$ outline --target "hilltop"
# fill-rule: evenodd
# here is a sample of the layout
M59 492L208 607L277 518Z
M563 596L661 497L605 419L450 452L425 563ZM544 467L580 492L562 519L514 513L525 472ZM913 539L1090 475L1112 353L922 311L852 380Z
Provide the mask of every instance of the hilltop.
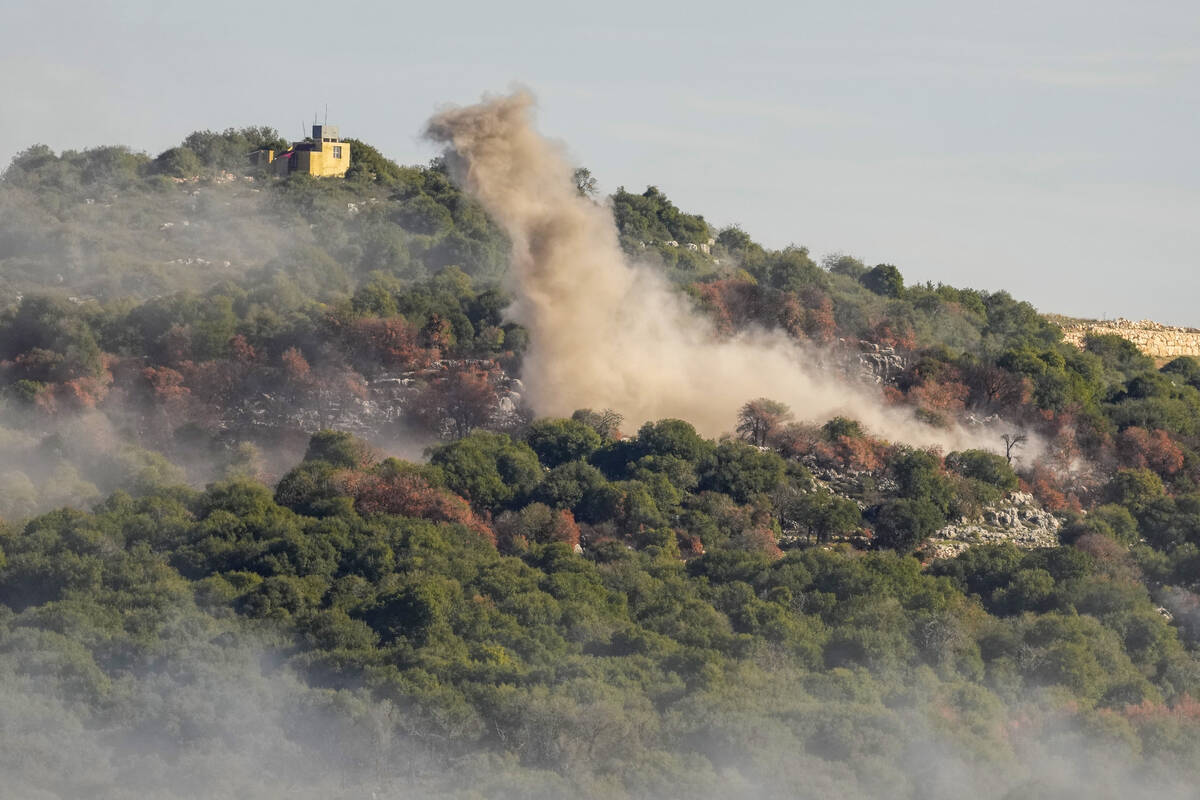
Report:
M203 291L222 281L283 274L303 292L323 296L349 295L362 277L377 271L399 277L420 278L454 263L474 275L499 275L505 265L506 241L471 202L461 195L437 166L402 168L385 160L367 144L353 141L352 166L345 180L294 175L283 181L249 160L248 152L279 137L267 128L193 133L181 145L153 158L117 146L57 154L37 145L14 157L0 188L0 294L9 297L51 287L84 299L146 298L180 290Z
M680 209L656 186L599 197L585 168L567 194L611 218L613 245L663 283L711 341L773 345L898 418L981 446L915 448L843 415L808 420L777 398L748 396L722 436L704 435L687 419L628 420L601 406L548 417L530 399L531 332L508 311L522 290L509 276L510 231L454 183L447 161L403 167L356 139L345 179L267 176L244 157L279 136L258 128L196 133L155 158L115 146L60 154L35 146L17 156L0 179L0 597L0 769L19 796L387 796L405 792L444 797L938 797L1074 796L1091 791L1190 792L1200 760L1200 634L1194 626L1200 534L1200 362L1183 354L1160 366L1117 331L1049 319L1007 293L907 282L897 265L758 245L749 232Z

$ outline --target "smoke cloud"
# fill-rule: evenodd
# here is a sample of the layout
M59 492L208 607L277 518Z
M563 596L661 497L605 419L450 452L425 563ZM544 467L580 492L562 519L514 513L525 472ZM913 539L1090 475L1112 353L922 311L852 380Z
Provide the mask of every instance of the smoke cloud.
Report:
M984 446L965 430L944 431L920 423L906 410L886 407L879 395L820 370L815 355L780 333L754 331L732 339L719 337L714 327L656 272L630 262L621 251L611 212L577 193L563 148L538 134L532 123L533 97L523 90L509 96L488 99L477 105L443 111L431 119L426 136L447 146L447 159L456 177L506 231L513 242L511 279L516 300L509 315L531 332L531 343L522 370L534 411L544 415L567 415L579 407L611 407L633 424L666 417L684 418L710 437L729 430L741 405L759 396L788 403L802 419L823 420L839 414L857 419L881 436L922 446Z

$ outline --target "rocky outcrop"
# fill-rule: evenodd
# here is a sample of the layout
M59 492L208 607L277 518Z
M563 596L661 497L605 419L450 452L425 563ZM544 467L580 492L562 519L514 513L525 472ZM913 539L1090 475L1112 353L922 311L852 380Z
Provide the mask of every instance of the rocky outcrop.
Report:
M907 368L904 358L897 353L894 347L867 341L860 341L858 360L859 369L862 376L875 383L890 383Z
M1031 494L1016 491L999 503L985 508L977 519L963 519L945 526L933 535L923 548L928 559L954 557L972 545L1010 542L1018 547L1028 549L1059 546L1058 531L1062 524L1054 515L1038 506Z
M219 428L226 430L246 430L252 428L294 429L310 434L326 427L369 438L399 421L428 383L451 369L475 366L487 372L495 393L495 404L491 424L499 429L511 428L520 421L519 412L523 402L524 386L519 379L509 376L500 365L490 359L445 359L434 362L422 370L377 376L367 384L365 396L355 396L338 383L319 390L305 403L299 403L287 393L260 393L226 407Z
M1114 320L1098 321L1060 319L1055 319L1063 330L1065 341L1082 348L1088 335L1115 335L1130 341L1143 353L1156 359L1171 359L1182 356L1200 357L1200 329L1170 326L1146 320L1136 322L1120 318Z
M799 460L809 471L817 487L848 499L853 499L862 495L868 481L872 490L884 494L892 494L899 490L899 484L891 477L867 470L834 469L819 465L814 457L806 457ZM854 500L860 508L865 509L867 505L859 500Z
M907 367L907 360L892 346L864 340L838 339L834 346L824 353L816 355L815 361L818 366L839 372L850 379L879 384L892 383Z

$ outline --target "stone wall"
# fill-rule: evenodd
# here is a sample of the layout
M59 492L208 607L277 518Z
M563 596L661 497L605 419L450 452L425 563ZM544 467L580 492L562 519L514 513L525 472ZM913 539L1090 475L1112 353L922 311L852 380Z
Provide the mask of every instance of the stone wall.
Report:
M1168 326L1146 320L1136 322L1119 318L1115 320L1097 321L1071 320L1054 320L1062 327L1066 341L1082 349L1086 337L1090 334L1111 334L1119 336L1131 342L1146 355L1162 360L1168 360L1181 356L1200 357L1200 329Z

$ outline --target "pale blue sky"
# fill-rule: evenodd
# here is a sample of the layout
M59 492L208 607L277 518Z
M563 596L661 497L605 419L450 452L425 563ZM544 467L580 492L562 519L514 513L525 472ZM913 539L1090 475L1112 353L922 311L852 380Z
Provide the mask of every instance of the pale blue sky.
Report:
M1200 327L1200 4L1193 0L989 2L573 3L555 2L415 3L43 2L0 0L0 161L35 141L60 149L121 142L156 154L195 129L267 123L294 137L324 104L344 135L366 139L400 162L426 161L434 152L417 137L425 118L441 104L470 102L519 82L536 92L542 130L566 143L574 159L592 169L606 191L656 184L681 206L719 225L736 222L766 245L807 244L817 255L836 250L898 265L909 280L1008 290L1045 310L1082 315L1144 317Z

